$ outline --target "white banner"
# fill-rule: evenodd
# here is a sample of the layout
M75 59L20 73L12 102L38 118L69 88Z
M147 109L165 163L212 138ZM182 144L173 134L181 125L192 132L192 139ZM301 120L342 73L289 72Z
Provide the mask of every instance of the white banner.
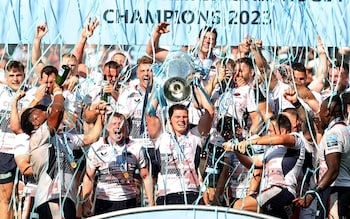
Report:
M89 17L100 19L100 24L94 35L88 42L95 44L145 45L157 23L164 21L170 22L170 32L161 38L161 44L176 45L186 45L194 43L200 29L206 25L214 27L218 30L218 45L237 45L247 33L252 37L262 39L265 45L287 45L300 46L315 45L317 35L321 36L326 45L333 46L350 46L350 30L347 25L350 14L350 1L346 0L228 0L80 0L2 0L0 6L1 23L0 28L0 43L32 43L36 27L46 21L49 32L43 39L43 43L70 44L75 44L79 38L81 32Z

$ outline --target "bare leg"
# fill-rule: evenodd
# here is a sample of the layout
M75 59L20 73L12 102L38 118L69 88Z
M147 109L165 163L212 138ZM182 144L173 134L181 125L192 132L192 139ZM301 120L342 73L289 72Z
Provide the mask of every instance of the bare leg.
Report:
M235 209L251 211L253 212L257 212L258 206L257 200L254 198L250 196L248 196L243 199L240 199L235 202L233 208Z
M1 218L6 219L12 219L13 217L14 212L13 211L13 204L12 202L10 206L10 202L14 183L12 182L4 184L0 184L0 210ZM15 201L14 199L13 201Z

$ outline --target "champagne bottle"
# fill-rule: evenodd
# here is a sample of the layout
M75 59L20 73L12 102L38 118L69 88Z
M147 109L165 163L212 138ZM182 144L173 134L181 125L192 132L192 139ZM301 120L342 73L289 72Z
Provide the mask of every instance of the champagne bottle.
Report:
M104 78L102 82L102 89L101 93L102 95L101 100L107 102L105 103L109 103L109 99L111 94L106 92L104 92L104 86L108 85L109 83L108 79L107 81L107 77L108 76L104 75Z
M68 75L70 71L70 67L66 65L62 65L61 70L60 69L59 73L56 78L56 82L59 86L63 86L62 85L65 81L66 80Z

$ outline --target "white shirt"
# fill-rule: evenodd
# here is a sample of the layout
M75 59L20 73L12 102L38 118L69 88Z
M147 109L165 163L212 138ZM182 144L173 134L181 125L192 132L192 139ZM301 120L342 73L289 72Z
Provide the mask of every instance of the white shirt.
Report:
M320 163L320 180L328 168L326 163L325 156L332 153L341 153L341 157L340 164L339 174L333 185L336 186L350 187L350 127L338 119L339 120L333 120L325 131L320 143L319 155Z
M305 150L304 141L296 134L290 133L295 136L296 142L295 146L291 148L280 145L274 145L270 147L266 150L265 156L263 161L265 165L263 179L262 184L262 190L267 189L273 186L281 186L287 188L289 192L296 196L296 187L298 182L297 179L302 169L303 164L305 157Z
M1 126L0 133L0 152L4 153L13 154L13 143L15 140L16 135L13 132L10 127L10 114L11 106L13 102L15 96L15 92L11 88L6 85L0 84L0 122Z
M136 184L134 181L134 173L137 168L143 168L147 167L148 163L143 152L141 145L131 139L129 143L122 145L114 145L111 143L105 143L102 137L98 141L91 145L89 149L87 163L88 167L94 170L99 170L99 176L96 188L96 194L98 199L114 201L122 201L131 199L136 197Z
M198 131L197 127L195 127L186 134L176 138L177 140L170 133L166 132L162 133L158 138L155 145L160 161L160 170L157 183L158 186L157 197L166 195L167 194L187 191L198 192L200 184L195 164L198 162L195 158L198 151L202 146L201 138Z

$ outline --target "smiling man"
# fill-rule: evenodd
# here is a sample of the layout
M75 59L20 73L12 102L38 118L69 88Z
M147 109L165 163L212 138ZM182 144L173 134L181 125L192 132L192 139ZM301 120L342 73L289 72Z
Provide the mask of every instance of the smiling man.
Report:
M10 203L14 182L16 171L16 165L13 154L14 150L12 143L14 142L15 135L10 128L10 112L11 106L17 91L21 86L25 76L24 71L24 65L17 61L10 61L7 65L5 77L6 81L6 85L0 84L0 113L1 117L0 121L1 125L0 134L0 198L0 213L2 218L13 218L13 211L12 204Z
M107 127L107 135L100 138L100 140L91 145L88 154L86 173L84 177L83 186L83 201L88 199L93 190L93 180L97 175L96 189L95 193L96 197L95 210L95 215L97 215L113 211L136 207L137 202L136 198L138 182L135 178L135 171L138 167L145 186L145 191L149 200L153 200L152 196L151 198L152 180L148 171L148 161L146 156L141 149L142 145L130 139L129 138L129 133L128 122L122 114L116 113L109 116ZM84 204L84 216L92 216L91 206ZM149 203L153 206L153 201Z
M143 56L137 60L137 75L138 81L135 85L131 85L120 94L118 101L117 111L122 114L127 118L130 119L132 124L130 128L130 138L137 140L142 140L142 138L147 137L146 133L143 131L139 131L144 127L141 127L143 111L144 107L144 103L147 87L148 87L150 94L152 89L153 83L153 70L152 68L153 60L147 56Z
M151 109L147 114L147 126L151 139L155 139L155 146L159 170L157 182L157 205L174 204L191 204L196 202L199 194L199 179L197 171L200 160L200 153L206 137L209 133L213 119L214 111L214 107L208 100L201 89L196 88L195 91L198 98L199 105L204 112L199 121L198 125L191 129L189 127L189 116L188 109L183 104L176 104L171 106L168 111L169 117L168 126L162 133L162 126L160 120ZM153 109L157 108L157 101L152 99L150 103L153 105Z

